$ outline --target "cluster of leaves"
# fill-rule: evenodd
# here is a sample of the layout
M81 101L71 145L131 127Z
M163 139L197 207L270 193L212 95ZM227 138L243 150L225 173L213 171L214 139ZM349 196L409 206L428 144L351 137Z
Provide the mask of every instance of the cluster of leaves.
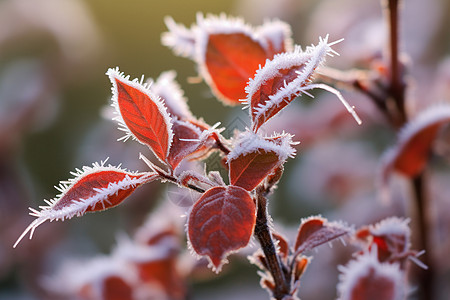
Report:
M338 286L339 295L339 299L344 300L367 299L404 299L408 293L406 281L406 260L409 259L413 261L422 268L428 268L416 258L424 253L411 250L409 220L403 220L396 217L392 217L383 220L375 225L365 226L356 231L354 235L355 242L359 243L362 249L346 266L341 266L340 282Z
M259 129L295 99L313 89L322 89L334 94L344 105L358 123L362 123L353 109L336 89L322 83L313 82L317 70L323 65L327 56L338 55L331 47L340 41L330 43L327 36L303 50L292 42L289 25L279 21L268 21L256 28L224 15L205 17L199 14L195 25L190 28L177 24L169 17L166 21L169 31L163 35L163 43L173 49L175 53L192 59L197 65L199 73L217 97L226 104L235 105L244 104L249 111L250 127L228 140L221 135L223 129L208 124L191 113L173 72L165 72L155 81L131 80L116 68L109 69L107 73L112 84L112 105L115 109L115 118L125 135L121 140L133 139L149 148L158 161L152 161L141 154L151 171L134 172L102 163L75 171L73 179L61 183L58 190L62 193L37 210L31 209L36 218L21 235L14 246L30 231L30 237L42 222L67 219L87 213L104 210L118 205L141 185L158 180L172 183L202 193L188 213L187 228L188 242L196 254L207 258L214 271L219 272L230 254L248 245L254 235L262 247L250 258L261 270L261 283L275 299L295 299L300 279L310 260L304 253L351 232L348 226L319 217L304 219L297 232L294 245L290 246L287 239L270 228L270 217L267 212L267 196L271 194L282 176L284 163L296 153L293 136L286 132L263 135ZM340 290L343 299L352 299L352 288L373 291L364 285L372 283L372 278L350 275L358 262L363 262L365 272L377 263L387 270L374 268L368 273L385 282L383 275L394 267L404 279L404 260L417 254L409 249L409 229L397 234L396 230L407 226L397 219L390 232L381 225L359 230L356 236L365 243L365 249L356 260L343 270L343 282L354 281L350 284L341 283ZM399 145L386 156L384 167L385 179L393 169L414 176L423 169L431 143L439 128L449 121L449 109L440 109L439 117L428 118L406 130L399 140ZM217 172L202 173L182 168L182 163L188 160L202 160L214 151L220 152L229 177L225 179ZM146 281L139 275L129 275L136 280L112 277L131 293L132 287ZM396 287L399 281L393 281L393 292L385 299L402 299ZM91 287L80 290L91 294L85 297L103 297ZM169 288L166 293L175 299L180 295L173 296ZM157 244L147 243L150 248ZM106 278L102 285L108 286Z

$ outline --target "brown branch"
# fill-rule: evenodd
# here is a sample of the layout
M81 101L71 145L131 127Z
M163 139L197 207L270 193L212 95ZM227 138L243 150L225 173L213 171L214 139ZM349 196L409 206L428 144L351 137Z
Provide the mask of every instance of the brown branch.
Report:
M425 173L422 173L411 180L416 209L416 215L418 230L419 231L417 245L417 250L425 250L425 253L421 257L422 262L428 266L428 270L418 270L415 275L418 282L420 299L434 299L433 291L433 287L432 287L435 275L434 270L433 263L430 258L431 252L430 242L428 238L428 234L431 229L430 219L428 207L429 207L429 199L427 199L426 182L427 184Z
M290 284L283 271L284 267L276 251L276 249L268 223L267 214L267 199L264 195L263 187L256 190L257 204L257 215L254 233L260 244L266 259L266 264L273 278L275 286L273 293L273 297L278 300L282 299L286 296L290 295Z
M384 0L384 8L389 30L389 61L390 73L389 84L387 88L388 95L391 96L385 101L393 101L396 109L394 117L396 121L395 124L397 128L401 127L407 120L405 105L405 95L406 83L404 79L404 74L403 65L400 59L399 39L400 41L399 32L399 27L400 19L399 21L400 0Z

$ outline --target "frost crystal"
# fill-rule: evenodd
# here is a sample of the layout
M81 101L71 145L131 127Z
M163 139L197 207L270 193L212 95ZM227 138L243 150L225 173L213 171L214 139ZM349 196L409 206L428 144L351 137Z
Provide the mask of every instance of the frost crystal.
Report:
M270 137L265 137L251 131L245 131L238 136L234 144L236 145L234 149L229 153L227 157L228 161L232 160L238 157L238 156L257 151L273 152L277 154L281 162L284 162L288 157L292 158L296 155L296 150L292 146L299 144L299 142L293 142L292 139L293 136L287 133L275 134Z

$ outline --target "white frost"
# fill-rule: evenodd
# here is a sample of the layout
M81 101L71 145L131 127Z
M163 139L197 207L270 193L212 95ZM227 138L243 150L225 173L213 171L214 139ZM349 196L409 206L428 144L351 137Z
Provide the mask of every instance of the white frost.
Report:
M146 145L137 138L130 130L126 124L122 115L120 111L118 100L118 89L116 79L134 88L147 95L151 101L157 105L159 113L162 115L165 122L168 134L168 138L167 145L168 143L167 151L165 155L167 158L173 139L173 135L171 118L167 111L163 101L159 96L153 94L150 88L146 83L142 83L142 80L135 79L131 80L129 75L125 76L123 72L120 72L118 67L114 68L111 68L106 72L112 84L112 105L115 109L115 116L113 120L117 121L119 125L119 130L124 131L126 135L119 139L125 141L131 138L138 141L143 144Z
M404 274L401 270L399 265L395 263L392 264L388 263L380 263L377 258L377 251L375 246L372 251L363 254L352 260L345 266L340 266L339 269L341 273L339 277L338 291L339 295L339 300L351 300L354 289L358 284L360 280L371 280L367 283L373 282L377 284L376 280L382 280L383 282L387 281L393 284L394 288L394 296L391 300L400 300L405 298L405 286L406 284Z
M279 158L281 162L285 162L288 157L294 158L296 151L292 146L298 144L298 142L293 142L292 139L293 136L287 133L275 134L270 137L265 137L251 131L247 130L239 135L235 141L233 142L234 146L233 150L228 154L227 159L228 161L236 159L238 156L248 154L248 153L264 151L269 152L275 152ZM276 137L279 137L276 142L269 140Z
M75 177L66 181L61 181L59 185L54 187L60 192L54 199L44 200L48 205L44 206L39 206L40 210L29 208L31 210L30 215L37 217L24 231L15 243L13 247L15 248L27 233L30 232L30 240L36 228L43 223L47 221L55 221L69 219L75 216L80 216L84 214L86 210L100 203L106 208L105 204L108 204L108 198L116 194L121 190L126 190L147 182L154 180L157 176L153 173L148 173L138 178L133 177L139 173L133 173L129 172L124 169L110 165L105 166L106 160L99 163L94 163L92 167L84 166L82 170L76 169L76 172L70 172ZM96 193L94 196L84 199L73 199L70 205L55 209L55 207L64 195L83 178L91 174L103 171L111 171L123 173L127 173L122 181L114 182L110 182L106 188L94 189Z

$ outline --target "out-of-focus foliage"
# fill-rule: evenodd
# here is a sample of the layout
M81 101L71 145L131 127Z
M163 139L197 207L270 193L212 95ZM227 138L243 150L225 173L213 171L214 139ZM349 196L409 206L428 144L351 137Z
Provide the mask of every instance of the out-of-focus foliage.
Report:
M223 11L242 16L257 26L266 18L278 18L291 24L295 43L306 46L329 33L332 39L346 38L338 47L340 59L331 60L339 69L367 68L378 64L385 51L386 31L379 2L366 0L280 1L243 0L239 1L129 1L35 0L33 4L25 0L5 0L0 3L0 299L40 299L48 296L43 279L70 256L91 256L99 252L108 252L118 231L131 230L142 223L158 198L158 189L152 184L138 191L122 208L57 226L43 225L39 238L13 251L12 245L30 218L25 217L26 208L54 195L52 187L75 166L109 158L115 164L122 162L128 169L142 169L146 166L136 158L141 148L135 145L115 142L121 136L110 122L98 117L109 96L109 84L104 74L107 67L118 65L127 73L145 73L153 77L168 69L177 69L178 78L196 77L196 73L191 62L175 57L160 44L160 33L166 30L163 19L167 14L185 25L193 22L196 11L217 13ZM330 95L316 96L322 98L294 105L269 122L267 131L289 129L301 143L298 149L298 159L287 165L285 177L271 203L277 220L286 223L286 233L290 232L289 225L297 226L301 217L320 212L330 219L340 219L357 226L374 223L387 216L407 216L409 208L408 186L402 177L393 177L390 182L390 202L381 203L376 183L382 152L395 142L395 135L387 127L383 118L365 97L355 92L347 92L344 97L356 107L363 120L363 126L357 127ZM450 16L450 2L443 0L403 0L401 43L413 82L408 92L407 111L412 117L436 102L450 102L450 37L448 31ZM439 280L435 284L441 298L448 294L450 239L449 198L449 141L448 128L443 128L433 149L432 170L430 189L434 231L430 236L435 247L431 254L438 267ZM338 245L332 249L320 248L320 258L310 264L301 284L300 294L303 299L330 299L335 297L338 274L337 265L347 263L351 249ZM213 97L204 83L191 85L180 80L193 112L209 121L223 120L223 125L229 128L249 126L239 109L224 108L215 101L207 101ZM202 285L194 295L206 299L259 299L264 296L255 283L257 279L252 268L248 273L254 282L243 290L215 287L213 291ZM231 268L228 278L237 282L247 275L247 269L239 273ZM193 202L176 196L170 200L176 204ZM200 270L195 278L209 277Z

